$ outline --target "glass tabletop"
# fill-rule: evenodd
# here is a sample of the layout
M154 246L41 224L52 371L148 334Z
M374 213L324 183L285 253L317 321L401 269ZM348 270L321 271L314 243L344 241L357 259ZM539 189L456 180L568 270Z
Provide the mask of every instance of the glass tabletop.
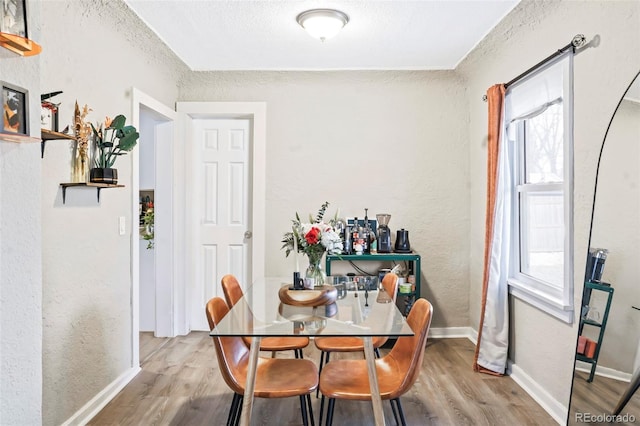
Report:
M400 311L387 293L382 290L348 290L341 288L334 303L315 307L295 306L282 303L278 293L282 286L288 288L292 285L282 278L264 278L256 281L251 287L244 289L244 295L214 329L210 335L231 336L258 336L262 337L307 335L330 336L386 336L393 337L414 335ZM310 290L297 290L303 292Z

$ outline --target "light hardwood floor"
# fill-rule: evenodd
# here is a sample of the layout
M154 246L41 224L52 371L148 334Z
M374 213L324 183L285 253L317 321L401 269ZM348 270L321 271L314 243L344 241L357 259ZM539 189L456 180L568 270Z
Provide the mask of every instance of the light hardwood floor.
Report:
M187 336L170 339L159 349L152 352L143 363L141 372L92 420L91 425L220 425L225 423L232 397L219 372L212 341L207 332L193 332ZM466 339L430 339L427 344L421 375L411 391L401 398L408 425L558 425L555 421L525 392L509 377L497 377L473 372L471 368L474 350L473 344ZM252 425L301 425L298 398L264 400L259 398L255 400ZM334 425L373 425L372 404L364 402L336 401ZM320 353L311 345L303 351L305 357L318 362ZM387 424L394 425L390 404L385 401L384 407ZM312 398L315 418L317 422L320 399ZM357 354L336 354L332 359L357 356ZM282 353L279 357L292 356Z
M604 416L612 413L616 406L621 396L629 385L628 383L596 375L591 383L587 383L588 373L579 371L575 372L572 394L572 398L568 423L570 425L577 425L586 423L583 421L585 414L596 417L596 421L590 421L589 424L594 426L599 425L622 424L637 424L640 420L640 393L636 393L627 404L619 415L623 416L628 414L630 421L619 421L614 423L607 420ZM602 416L602 421L598 421L598 416Z

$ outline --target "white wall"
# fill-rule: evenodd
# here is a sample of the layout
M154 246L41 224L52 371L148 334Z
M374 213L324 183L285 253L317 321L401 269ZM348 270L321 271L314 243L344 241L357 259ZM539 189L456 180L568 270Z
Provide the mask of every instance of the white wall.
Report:
M0 424L9 426L16 425L36 425L42 422L42 323L41 306L42 294L40 193L41 189L40 175L41 165L39 143L17 144L0 140ZM40 117L40 63L37 57L22 57L0 47L0 80L27 89L29 93L29 127L33 136L39 139ZM28 28L30 39L39 40L40 32L38 27L39 11L32 2L28 2L29 12Z
M43 314L44 320L43 351L43 424L50 425L62 423L99 392L132 367L132 339L139 336L131 336L131 239L138 240L138 217L132 217L131 156L120 157L115 165L119 172L119 180L126 188L102 190L100 204L96 200L96 191L88 189L69 189L63 205L59 183L69 181L70 143L60 141L49 143L42 165L42 199ZM43 1L42 44L42 91L64 90L56 100L61 103L61 123L71 122L74 101L88 105L94 110L88 117L91 122L104 121L104 117L124 114L131 124L131 87L136 87L171 107L177 97L177 82L185 68L121 2L105 1ZM126 236L118 235L118 219L121 215L126 218Z
M609 120L617 103L630 81L640 68L640 1L553 1L537 2L525 0L514 9L480 44L459 67L458 71L465 77L470 111L470 219L470 316L472 325L476 328L479 320L483 257L486 168L487 106L480 98L492 84L508 81L570 41L575 34L584 33L589 41L598 34L601 38L600 45L586 50L576 56L574 68L575 82L575 165L574 216L575 300L578 305L581 296L586 256L595 168L599 149ZM568 405L577 328L561 322L518 300L511 300L512 341L510 347L510 356L521 369L544 388L550 395L564 405Z
M391 214L390 228L394 231L402 227L408 229L412 248L422 255L422 295L434 303L434 326L468 326L468 279L467 270L468 248L468 149L466 127L467 118L463 85L453 72L237 72L191 73L180 87L180 101L267 101L266 252L266 272L268 276L288 276L293 264L280 248L282 235L289 229L297 211L303 218L316 212L324 201L331 202L327 213L332 216L339 208L341 216L364 216L364 207L369 208L370 217L382 212Z

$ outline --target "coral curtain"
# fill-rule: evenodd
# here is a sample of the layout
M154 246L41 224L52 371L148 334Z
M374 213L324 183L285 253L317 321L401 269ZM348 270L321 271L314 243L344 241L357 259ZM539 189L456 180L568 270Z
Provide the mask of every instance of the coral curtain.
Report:
M508 291L506 279L509 254L508 244L510 235L510 187L508 154L504 136L505 132L504 118L506 89L504 84L497 84L487 90L488 106L488 146L486 224L485 233L484 268L481 308L481 314L473 367L475 371L498 375L503 375L506 369L508 346Z

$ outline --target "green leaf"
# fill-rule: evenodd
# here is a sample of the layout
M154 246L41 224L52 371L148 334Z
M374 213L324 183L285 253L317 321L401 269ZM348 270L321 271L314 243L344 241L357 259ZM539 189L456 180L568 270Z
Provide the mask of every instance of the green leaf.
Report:
M124 115L117 115L112 121L111 125L107 128L110 129L122 129L125 125L126 119Z
M123 134L127 135L126 134L134 133L137 131L135 127L131 125L127 125L129 126L125 126L121 129L123 133Z
M97 130L92 123L90 123L91 129L92 127L93 134L97 141L101 140L99 134Z
M139 133L134 131L133 133L129 133L120 139L118 146L118 148L124 151L130 151L135 147L137 143L137 139L139 138Z

